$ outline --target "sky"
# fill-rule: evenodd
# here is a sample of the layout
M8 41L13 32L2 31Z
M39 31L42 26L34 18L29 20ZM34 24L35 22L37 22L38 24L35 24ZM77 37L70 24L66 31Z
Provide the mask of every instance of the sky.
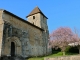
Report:
M41 10L48 18L47 22L48 24L49 33L50 33L60 27L70 27L74 32L74 28L76 28L79 32L80 30L80 0L0 0L0 9L4 9L22 18L26 20L28 19L26 17L37 5Z

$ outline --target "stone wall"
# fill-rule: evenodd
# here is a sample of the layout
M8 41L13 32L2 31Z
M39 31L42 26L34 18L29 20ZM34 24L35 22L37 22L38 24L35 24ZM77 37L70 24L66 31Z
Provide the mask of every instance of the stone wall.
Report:
M0 57L1 55L2 45L3 33L3 29L4 23L2 18L2 14L3 12L4 11L0 10Z
M40 13L36 13L38 14L35 14L31 16L30 16L27 18L29 22L41 28L41 24ZM33 16L35 16L35 19L33 19Z
M43 52L44 50L43 54L47 55L51 53L51 51L48 47L48 45L49 33L47 23L47 19L40 13L36 13L38 14L34 14L30 16L27 18L29 22L45 30L43 31L42 35L43 43L43 47L41 49L43 48ZM33 16L35 16L35 19L33 19Z
M80 55L75 55L71 56L65 56L61 57L49 58L44 58L44 60L80 60Z
M29 54L28 44L27 43L28 43L28 36L27 35L28 35L28 32L27 31L22 31L22 30L15 27L12 25L10 23L4 22L4 30L3 30L3 46L2 46L2 55L6 55L7 56L7 55L10 55L11 53L10 51L11 51L11 42L14 42L15 43L15 55L17 55L17 56L27 56ZM25 51L27 50L28 52L26 54ZM26 47L27 47L27 48ZM24 49L25 48L25 49ZM24 54L25 53L25 54Z
M15 39L10 37L16 37L18 40L19 41L21 42L21 45L22 49L21 47L22 55L25 56L40 56L44 55L44 49L42 48L45 48L44 45L45 44L42 38L42 31L39 29L33 26L28 24L13 16L9 14L5 13L3 15L3 19L5 23L5 24L4 28L5 26L4 31L5 29L4 34L4 35L3 39L4 37L3 42L3 46L4 46L5 46L6 40L9 41L7 40L8 38ZM9 53L7 54L11 54L7 51L9 50L5 50ZM4 47L3 48L3 52L4 51Z

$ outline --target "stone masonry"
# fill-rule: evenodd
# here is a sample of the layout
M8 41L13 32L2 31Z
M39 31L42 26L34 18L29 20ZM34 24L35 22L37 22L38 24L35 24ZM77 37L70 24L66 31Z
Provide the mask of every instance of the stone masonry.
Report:
M0 56L20 56L26 58L26 57L37 56L42 56L46 55L51 54L51 49L48 48L48 44L49 34L47 23L47 18L41 11L37 6L27 17L28 21L25 20L19 17L8 11L4 10L1 9L0 12Z

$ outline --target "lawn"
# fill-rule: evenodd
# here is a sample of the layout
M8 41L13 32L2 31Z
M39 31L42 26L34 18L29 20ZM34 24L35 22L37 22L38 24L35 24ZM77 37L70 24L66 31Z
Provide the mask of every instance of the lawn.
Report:
M44 56L47 57L51 57L62 56L62 52L59 52L59 53L48 55L50 56ZM44 60L44 57L37 57L35 58L30 58L27 60Z
M27 60L44 60L45 57L54 57L63 56L62 53L63 52L57 52L59 53L55 53L48 56L42 57L30 58ZM66 53L66 57L68 55L76 55L71 53Z

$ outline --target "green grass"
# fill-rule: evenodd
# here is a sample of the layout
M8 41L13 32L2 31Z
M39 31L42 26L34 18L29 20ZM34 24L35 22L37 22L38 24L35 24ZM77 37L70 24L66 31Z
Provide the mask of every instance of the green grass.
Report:
M27 60L44 60L44 57L38 57L36 58L30 58Z
M56 54L52 54L48 56L44 56L47 57L51 57L62 56L62 52L60 52ZM44 57L37 57L35 58L30 58L27 60L44 60Z
M40 57L30 58L27 60L44 60L45 57L54 57L63 56L62 53L63 52L58 52L53 54L52 54L48 56L42 57ZM66 53L66 57L68 55L75 55L77 54L70 53Z
M48 55L50 56L45 56L47 57L51 57L62 56L62 52L57 52L59 53Z

